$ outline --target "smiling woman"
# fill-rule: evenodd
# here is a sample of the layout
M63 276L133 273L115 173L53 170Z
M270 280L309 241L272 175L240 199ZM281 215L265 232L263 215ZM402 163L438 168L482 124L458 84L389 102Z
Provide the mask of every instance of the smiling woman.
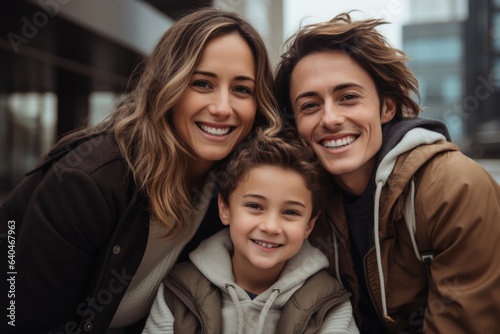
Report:
M193 174L203 175L213 166L214 162L222 159L230 153L235 144L241 141L250 131L256 114L255 85L255 71L254 58L250 47L239 34L229 34L214 39L207 44L199 62L189 82L188 86L176 106L172 109L174 126L177 132L193 151L193 159L190 165L193 170Z
M221 160L256 127L263 127L267 133L274 133L282 126L273 96L272 74L264 43L254 28L234 14L212 9L205 9L186 16L173 25L161 38L152 53L137 72L138 84L117 107L109 119L94 127L78 131L63 138L37 165L19 187L12 192L0 209L2 225L0 233L6 232L7 221L15 221L17 238L16 330L20 332L40 332L91 331L104 334L110 327L118 333L139 333L162 278L168 273L187 244L193 249L197 243L223 227L216 215L205 215L208 209L217 205L213 192L216 180L211 176Z

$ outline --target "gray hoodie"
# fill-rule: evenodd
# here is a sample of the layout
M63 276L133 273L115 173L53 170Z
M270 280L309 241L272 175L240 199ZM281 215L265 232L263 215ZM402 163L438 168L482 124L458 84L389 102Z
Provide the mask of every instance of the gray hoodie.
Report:
M201 243L197 249L190 254L191 261L205 277L220 289L222 300L223 333L274 333L283 307L294 293L301 287L308 278L322 269L328 268L328 261L321 251L312 246L305 240L303 246L295 256L288 260L277 282L252 300L246 292L234 282L231 261L233 246L229 233L229 229L225 229ZM331 313L321 329L320 333L358 333L353 317L351 303L347 300ZM173 318L163 299L163 287L161 287L146 324L144 333L167 333Z

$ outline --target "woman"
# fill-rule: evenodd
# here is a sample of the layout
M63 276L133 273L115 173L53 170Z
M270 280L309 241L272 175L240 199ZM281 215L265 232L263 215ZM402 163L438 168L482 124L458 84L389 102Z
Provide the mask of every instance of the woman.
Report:
M265 126L270 133L282 127L272 95L272 75L264 44L256 31L247 23L233 14L207 8L187 16L176 23L162 36L152 54L147 60L135 90L128 94L108 120L99 126L67 136L47 155L10 196L1 208L2 232L14 222L16 241L16 326L11 328L21 332L86 332L103 333L109 328L118 333L141 329L141 320L146 316L162 278L174 264L179 254L201 225L214 226L217 215L210 215L202 222L216 184L212 171L255 126Z

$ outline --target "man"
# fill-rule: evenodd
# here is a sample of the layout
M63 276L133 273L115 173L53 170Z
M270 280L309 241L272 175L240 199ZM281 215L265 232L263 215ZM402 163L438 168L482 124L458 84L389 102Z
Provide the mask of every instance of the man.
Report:
M331 270L353 294L353 303L361 332L492 333L500 332L500 267L497 263L500 253L500 187L486 171L459 151L458 147L450 142L448 132L441 122L416 117L421 107L410 97L412 91L418 96L417 80L406 65L404 53L391 47L385 39L375 28L384 22L377 20L352 21L349 14L341 14L329 22L302 27L288 42L288 49L277 69L277 96L287 119L297 127L302 137L312 146L334 183L323 219L319 221L309 239L329 256Z

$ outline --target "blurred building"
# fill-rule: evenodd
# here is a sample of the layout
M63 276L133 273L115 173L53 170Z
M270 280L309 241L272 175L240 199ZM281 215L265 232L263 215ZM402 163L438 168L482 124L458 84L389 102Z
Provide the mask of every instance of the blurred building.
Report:
M403 49L411 59L408 64L418 79L422 105L425 111L421 116L442 120L446 123L454 141L463 147L466 138L465 119L455 112L461 110L460 105L465 94L465 48L465 25L468 15L467 0L454 0L438 1L420 0L410 2L410 24L403 26Z
M403 49L411 59L409 65L419 80L421 102L425 110L422 116L443 120L447 124L453 139L467 155L476 158L500 158L500 114L497 110L500 93L500 0L469 1L465 0L412 0L411 4L411 17L409 23L403 27Z
M234 12L247 19L259 32L265 42L272 62L273 68L278 64L281 54L284 36L283 27L283 0L213 0L214 7Z
M94 124L105 118L113 109L117 99L126 91L130 75L143 56L148 54L161 34L169 28L174 21L198 8L212 6L236 12L246 18L259 30L272 53L273 61L277 61L282 40L282 1L250 0L105 0L1 0L0 8L0 200L21 181L24 175L34 164L64 133L88 124Z
M466 95L464 99L464 116L468 117L467 130L470 140L470 150L474 156L500 158L500 0L476 0L469 3L470 12L466 32L466 68L467 72L466 81Z

